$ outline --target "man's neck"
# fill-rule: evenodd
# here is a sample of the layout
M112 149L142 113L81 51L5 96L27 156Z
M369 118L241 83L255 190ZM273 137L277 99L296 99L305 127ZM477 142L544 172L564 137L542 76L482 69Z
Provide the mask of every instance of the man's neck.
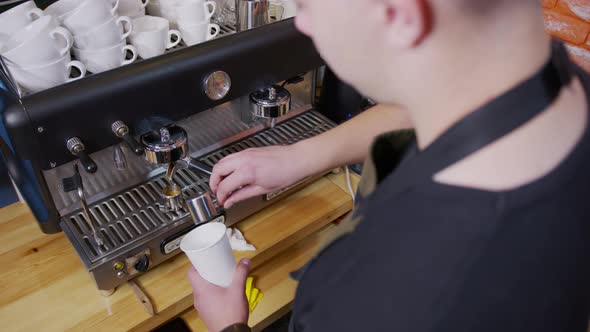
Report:
M423 150L454 124L473 111L536 73L549 59L551 50L550 41L541 28L540 33L528 31L514 32L516 36L506 35L511 31L500 31L499 36L505 36L506 40L496 38L490 39L484 45L475 40L471 45L468 41L452 42L437 58L437 63L432 63L433 76L422 90L422 95L407 104L416 130L419 147Z

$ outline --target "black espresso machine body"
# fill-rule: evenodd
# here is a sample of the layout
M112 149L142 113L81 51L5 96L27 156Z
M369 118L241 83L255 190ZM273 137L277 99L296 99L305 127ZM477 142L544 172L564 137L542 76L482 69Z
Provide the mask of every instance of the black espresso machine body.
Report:
M294 101L293 111L278 122L276 128L236 120L236 109L247 109L243 102L251 92L299 76L306 80L291 91L296 100L298 88L315 93L318 69L324 65L311 40L298 32L292 18L240 33L229 33L225 36L202 44L173 50L155 58L145 60L29 95L22 95L4 68L0 93L0 146L3 158L17 187L29 205L44 233L65 232L100 290L109 290L177 254L179 240L194 226L187 211L163 213L154 206L159 192L166 183L165 170L148 165L142 157L125 147L128 169L120 172L113 167L113 146L125 146L112 129L114 123L124 123L132 136L136 137L170 124L179 124L189 131L192 156L211 166L226 155L251 147L293 143L333 128L334 123L313 109L313 97L299 92L299 103ZM239 204L217 217L231 224L266 206L282 195L282 191ZM208 178L182 169L175 178L189 195L208 190ZM210 98L204 90L209 80L220 75L232 83L229 91L221 98ZM83 205L74 192L67 192L63 185L75 174L73 165L79 165L85 200ZM88 214L83 213L86 202ZM72 149L75 142L79 149Z

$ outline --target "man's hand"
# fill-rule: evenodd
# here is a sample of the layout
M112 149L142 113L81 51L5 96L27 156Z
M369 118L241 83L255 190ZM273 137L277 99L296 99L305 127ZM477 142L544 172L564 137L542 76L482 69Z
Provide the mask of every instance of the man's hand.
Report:
M301 156L296 146L273 146L267 147L250 149L230 155L220 161L214 166L210 181L210 186L219 204L227 208L240 201L287 187L308 175L305 166L305 156ZM307 156L308 159L314 156Z
M194 267L190 268L187 273L187 277L193 288L194 306L210 332L218 332L231 325L239 323L247 324L249 314L248 305L245 293L245 284L249 271L249 265L250 263L248 259L242 259L236 267L232 284L227 288L220 287L210 283L201 277Z

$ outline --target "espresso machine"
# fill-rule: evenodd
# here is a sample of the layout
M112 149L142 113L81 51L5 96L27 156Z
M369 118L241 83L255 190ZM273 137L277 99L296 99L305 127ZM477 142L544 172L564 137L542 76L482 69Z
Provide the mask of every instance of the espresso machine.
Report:
M235 26L225 25L221 37L205 43L189 47L178 47L162 55L24 96L5 67L0 75L5 89L0 89L0 145L12 177L44 233L64 232L100 290L110 293L118 286L178 254L181 238L200 223L218 221L230 226L295 191L313 179L279 191L244 201L226 210L219 207L207 184L214 164L226 156L249 148L292 144L327 131L336 125L314 107L321 91L323 62L310 40L295 30L294 21L290 19L235 33Z

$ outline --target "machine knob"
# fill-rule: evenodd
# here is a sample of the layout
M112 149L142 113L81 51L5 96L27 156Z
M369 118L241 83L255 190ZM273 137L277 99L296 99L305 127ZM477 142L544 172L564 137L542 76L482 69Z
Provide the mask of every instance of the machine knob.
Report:
M116 136L124 141L130 149L134 153L139 156L143 155L144 151L141 145L131 136L129 128L124 122L120 121L115 121L111 126L112 131Z
M79 137L72 137L66 141L66 146L70 153L78 157L83 167L87 173L95 173L97 170L97 165L88 155L85 151L85 146Z
M145 272L148 270L149 266L149 259L147 255L143 255L135 262L134 266L137 271L141 272Z

